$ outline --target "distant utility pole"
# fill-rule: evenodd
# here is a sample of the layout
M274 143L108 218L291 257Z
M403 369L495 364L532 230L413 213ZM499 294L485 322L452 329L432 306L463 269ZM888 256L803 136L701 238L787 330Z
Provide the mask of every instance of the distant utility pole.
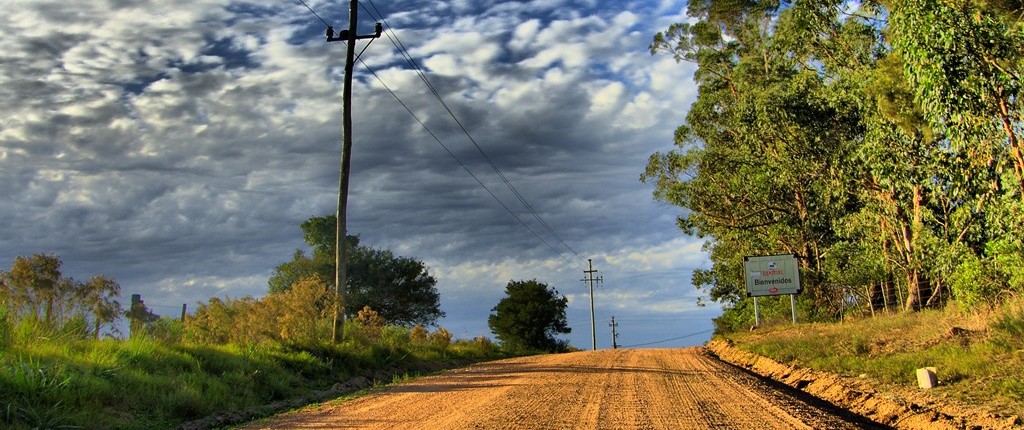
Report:
M591 316L592 340L593 350L596 350L596 327L594 307L594 286L595 282L603 282L603 278L593 276L598 272L592 268L592 260L588 258L588 264L589 270L584 271L585 278L580 281L587 282L590 288L590 304Z
M618 324L615 320L615 316L612 316L609 325L611 327L612 333L612 341L613 349L617 349L618 348L617 341L618 334L616 330L618 325Z
M381 24L377 22L374 35L357 35L358 9L358 0L350 0L349 21L349 28L341 31L335 36L333 27L329 26L326 31L327 42L345 41L347 45L343 91L343 134L337 210L336 218L335 253L335 275L336 295L335 318L332 327L332 338L334 342L339 342L343 336L345 317L344 307L347 303L347 295L344 287L347 283L346 250L345 241L347 234L347 204L351 161L352 131L351 101L352 95L352 79L355 57L355 47L357 39L371 39L380 37L382 30Z

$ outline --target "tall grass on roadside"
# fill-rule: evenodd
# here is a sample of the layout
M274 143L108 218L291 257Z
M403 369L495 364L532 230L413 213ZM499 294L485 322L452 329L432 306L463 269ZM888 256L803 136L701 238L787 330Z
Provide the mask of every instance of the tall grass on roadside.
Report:
M71 377L60 367L43 366L37 361L29 359L17 361L4 365L0 392L4 400L0 402L4 415L4 422L15 424L34 429L59 429L80 428L69 423L75 420L73 410L66 405L61 398L64 391L70 383Z
M84 339L47 331L33 342L13 341L0 355L0 428L20 430L34 428L99 428L142 429L169 428L216 413L252 413L271 403L305 398L317 390L323 390L353 377L373 374L385 368L405 368L413 375L421 363L467 362L504 357L488 340L452 342L450 333L440 328L431 333L418 330L415 339L408 328L384 326L377 341L353 340L337 345L323 342L305 344L270 342L225 345L167 343L143 336L125 340L104 340ZM11 328L35 335L42 333L40 326L23 325Z
M11 347L12 341L12 334L13 336L12 326L9 315L9 311L5 303L0 303L0 351L3 351Z
M1017 358L1018 365L1015 369L1020 369L1020 365L1024 365L1024 297L1016 296L1005 304L996 315L992 324L992 343L1000 349ZM997 389L1001 394L1014 399L1018 402L1024 403L1024 383L1023 372L1018 372L1017 378L1000 378L997 383Z
M1016 297L1006 303L997 313L991 326L993 330L993 341L996 345L1009 351L1020 350L1024 349L1024 297Z
M937 367L940 385L934 392L972 404L1002 409L1012 414L1024 414L1024 370L1024 327L1024 297L1012 296L989 312L966 314L956 307L875 317L835 324L822 323L793 325L785 324L745 333L734 333L727 336L740 348L784 362L849 376L865 375L881 383L916 388L915 370L924 367Z

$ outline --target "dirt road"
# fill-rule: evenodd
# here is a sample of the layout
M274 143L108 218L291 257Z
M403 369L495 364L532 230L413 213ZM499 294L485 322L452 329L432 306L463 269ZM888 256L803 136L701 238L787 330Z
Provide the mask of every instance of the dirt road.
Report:
M883 428L826 405L808 403L797 394L781 391L758 379L706 355L702 348L665 350L610 350L530 357L490 362L388 388L351 401L326 404L244 427L248 429L544 429L698 429L717 428L756 429Z

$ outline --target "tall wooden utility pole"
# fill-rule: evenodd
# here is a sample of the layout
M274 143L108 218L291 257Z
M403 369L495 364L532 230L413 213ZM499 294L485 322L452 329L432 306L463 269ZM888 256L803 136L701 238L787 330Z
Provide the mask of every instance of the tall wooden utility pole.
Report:
M584 271L586 278L580 280L584 282L587 282L590 288L590 303L592 335L592 340L593 350L596 350L596 327L594 307L594 282L603 282L603 278L594 276L598 271L593 269L591 259L588 259L589 270Z
M335 254L335 275L336 297L335 318L332 327L332 338L334 342L340 341L343 335L347 297L345 286L347 282L347 271L346 262L347 250L345 245L347 234L347 205L351 160L352 136L352 118L351 113L352 79L355 57L355 44L358 39L370 39L380 37L382 30L381 24L377 22L374 35L357 35L358 11L358 0L350 0L349 21L349 29L341 31L335 38L333 27L328 26L326 34L328 42L345 41L347 45L343 91L343 119L341 163L339 183L339 192L336 217Z

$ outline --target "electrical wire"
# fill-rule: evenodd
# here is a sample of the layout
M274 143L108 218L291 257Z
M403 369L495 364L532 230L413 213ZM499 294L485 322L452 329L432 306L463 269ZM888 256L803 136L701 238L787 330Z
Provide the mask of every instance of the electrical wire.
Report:
M426 131L468 174L496 201L515 219L536 237L558 255L564 259L564 255L560 252L525 222L480 180L465 163L460 160L440 139L380 77L376 72L360 59L359 61L398 102Z
M582 259L578 252L566 243L543 218L500 169L490 156L483 149L449 106L440 93L431 83L422 69L408 51L398 36L383 17L383 15L371 0L367 0L374 9L373 12L361 3L362 7L372 18L383 23L388 30L385 34L403 57L412 67L420 79L448 113L480 154L516 198L549 234L556 238L562 245L578 258Z
M319 15L303 0L297 0L304 6L315 16L326 26L331 27L331 25L329 24Z
M713 332L715 329L711 329L700 332L693 333L686 335L658 341L644 343L625 346L621 346L621 348L631 348L635 347L653 345L686 338L708 333Z
M376 6L371 0L367 0L373 8L373 12L360 1L359 4L374 20L382 22L388 30L385 34L403 57L412 67L415 72L431 93L442 105L473 145L512 193L541 225L576 257L582 259L578 252L566 243L549 225L503 173L473 137L444 100L439 91L433 86L420 66L416 62ZM557 255L571 264L574 262L565 257L563 253L553 246L523 220L491 190L454 154L398 96L365 62L359 59L363 65L381 84L455 161L490 195L508 212L533 235L552 250ZM303 0L298 0L304 6L326 26L331 26Z

